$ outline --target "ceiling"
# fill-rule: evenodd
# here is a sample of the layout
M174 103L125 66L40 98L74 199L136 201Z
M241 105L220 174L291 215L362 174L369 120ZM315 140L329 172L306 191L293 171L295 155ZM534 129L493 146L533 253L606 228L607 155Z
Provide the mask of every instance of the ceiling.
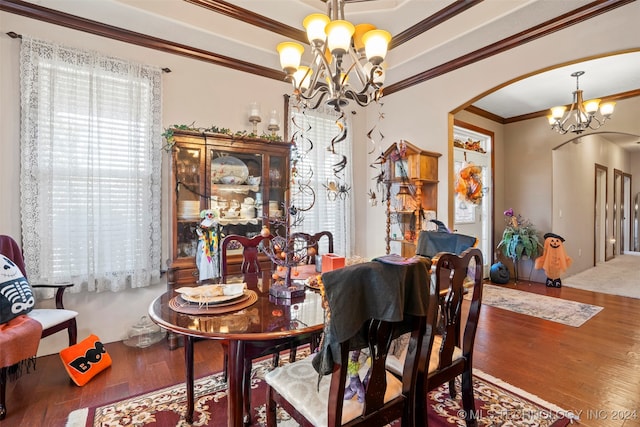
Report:
M512 47L566 25L567 21L578 22L619 7L629 8L629 14L638 13L639 7L630 0L613 0L589 3L582 0L468 0L462 1L440 0L345 0L345 18L355 23L369 22L390 32L394 37L387 59L385 95L479 60L501 49ZM34 0L27 2L19 0L2 0L0 9L29 15L16 8L16 3L42 7L173 43L183 50L183 46L213 54L213 62L234 68L238 63L243 66L238 69L280 79L282 75L275 47L280 42L297 38L305 42L301 21L310 13L327 11L323 0L237 0L233 1L207 0ZM552 106L570 103L576 80L569 75L578 69L586 72L579 82L586 98L603 97L629 92L640 96L640 51L592 60L544 72L510 84L474 102L474 107L506 120L541 112ZM613 141L640 150L639 137L610 136ZM54 21L49 14L38 13L40 19ZM107 30L93 32L103 35Z

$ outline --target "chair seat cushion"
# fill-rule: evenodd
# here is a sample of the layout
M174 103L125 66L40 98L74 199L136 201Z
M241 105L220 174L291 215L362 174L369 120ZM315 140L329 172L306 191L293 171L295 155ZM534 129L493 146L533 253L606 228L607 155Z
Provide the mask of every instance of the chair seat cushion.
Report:
M0 254L0 324L5 323L13 319L22 314L26 314L32 310L35 304L35 298L30 285L20 269L11 259L4 255Z
M265 375L265 380L270 386L295 407L306 418L315 426L327 426L328 406L328 396L331 379L331 375L323 376L318 389L318 375L311 362L315 354L313 354L304 359L275 369ZM363 404L358 402L357 397L344 401L342 419L342 424L352 420L363 413ZM387 387L383 401L387 402L401 395L402 391L402 382L387 371ZM369 366L363 366L359 373L363 379Z
M403 369L406 357L406 347L401 351L399 356L389 354L386 361L386 366L389 371L399 376L402 376ZM435 335L433 345L429 361L428 373L432 373L437 369L439 362L439 350L442 343L442 337ZM452 361L462 358L462 351L457 345L454 349L452 357Z
M72 310L60 309L34 309L26 315L31 318L37 321L42 324L43 329L47 329L50 327L57 325L73 318L77 317L78 312Z

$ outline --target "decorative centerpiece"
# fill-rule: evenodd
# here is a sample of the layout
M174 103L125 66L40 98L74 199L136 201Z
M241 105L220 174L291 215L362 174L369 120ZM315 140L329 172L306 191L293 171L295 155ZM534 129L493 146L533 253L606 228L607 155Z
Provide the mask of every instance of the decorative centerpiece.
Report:
M297 272L295 267L300 264L304 264L311 257L315 256L316 252L312 247L296 245L289 232L291 217L296 217L295 206L285 210L286 214L281 218L275 218L269 221L275 230L284 230L284 235L275 234L271 239L263 239L257 248L266 255L276 267L276 271L273 275L273 282L269 291L273 297L289 299L303 296L305 292L305 287L304 283L293 282ZM270 236L271 232L267 226L263 226L260 234L264 237Z

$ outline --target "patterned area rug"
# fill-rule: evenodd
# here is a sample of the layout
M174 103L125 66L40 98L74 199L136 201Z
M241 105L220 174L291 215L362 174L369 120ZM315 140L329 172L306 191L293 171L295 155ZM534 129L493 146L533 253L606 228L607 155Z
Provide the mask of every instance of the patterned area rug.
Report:
M499 308L575 327L579 327L592 317L601 311L603 307L532 293L488 284L484 284L483 290L482 303L490 306Z
M477 370L474 376L474 386L476 401L476 411L480 426L545 427L564 427L576 418L573 414ZM189 426L184 419L186 407L186 391L183 383L174 386L96 407L79 409L69 415L67 427L128 426L177 426L184 427ZM221 374L215 374L196 381L194 422L191 426L226 426L226 387ZM465 426L459 393L455 400L449 399L448 386L442 386L429 394L428 413L430 426L442 427ZM264 375L270 367L270 360L254 363L252 387L253 426L265 426L265 390ZM294 427L299 426L282 410L278 417L280 427Z

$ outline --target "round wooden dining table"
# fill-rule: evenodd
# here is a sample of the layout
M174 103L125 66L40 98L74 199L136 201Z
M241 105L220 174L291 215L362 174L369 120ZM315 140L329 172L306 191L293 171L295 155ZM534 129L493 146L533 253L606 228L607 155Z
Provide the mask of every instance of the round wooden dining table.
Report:
M186 304L175 290L170 290L155 299L149 306L149 316L156 324L184 338L187 403L186 421L192 423L194 408L194 375L193 362L194 340L199 339L210 339L225 340L228 347L227 379L228 383L228 426L239 427L250 420L245 417L249 406L249 398L244 391L243 380L246 365L253 359L295 346L310 341L311 337L322 331L324 323L324 311L319 291L307 288L302 296L291 299L275 298L268 293L272 282L271 272L251 273L220 278L221 283L246 282L248 298L239 303L216 306L202 306L192 303ZM316 266L304 266L305 274L299 275L300 279L313 274L311 269Z

